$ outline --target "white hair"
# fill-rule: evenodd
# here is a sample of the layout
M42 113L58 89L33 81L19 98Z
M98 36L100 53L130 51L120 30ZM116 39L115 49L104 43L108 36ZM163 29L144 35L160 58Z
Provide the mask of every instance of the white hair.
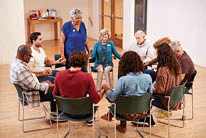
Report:
M100 31L100 38L104 35L106 35L107 33L109 40L111 36L110 30L106 28L105 28L101 30Z
M175 52L175 50L178 50L182 52L183 52L183 51L182 47L179 41L173 41L169 44Z
M139 31L135 32L135 35L139 34L141 36L144 38L145 38L145 33L141 30L137 30Z
M73 8L70 12L70 17L72 18L77 15L82 16L82 12L81 9L77 8Z

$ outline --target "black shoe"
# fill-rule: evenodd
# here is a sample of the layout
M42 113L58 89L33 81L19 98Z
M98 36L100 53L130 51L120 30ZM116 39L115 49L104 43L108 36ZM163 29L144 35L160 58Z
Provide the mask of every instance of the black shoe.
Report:
M91 121L87 121L87 126L90 126L88 127L93 126L93 121L89 120Z
M156 125L155 124L152 114L151 116L151 125L152 127ZM148 126L150 125L150 117L146 117L146 121L144 122L147 122Z

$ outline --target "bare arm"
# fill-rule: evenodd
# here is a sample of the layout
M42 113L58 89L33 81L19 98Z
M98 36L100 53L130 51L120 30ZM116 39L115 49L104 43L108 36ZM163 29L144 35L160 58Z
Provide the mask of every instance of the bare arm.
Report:
M85 47L87 51L88 55L89 57L90 55L90 51L88 45L88 41L86 39Z
M30 61L28 64L29 68L31 72L37 74L42 73L44 72L35 68L35 65L33 61Z
M66 39L66 37L63 32L61 32L60 45L60 52L61 56L65 61L64 50L64 46L65 48L64 43Z
M52 66L56 64L63 64L62 59L61 58L55 61L56 60L51 60L46 57L45 62L44 64L48 66Z
M185 74L181 74L181 78L182 82L185 76Z
M35 73L38 78L41 77L47 76L51 75L51 70L49 69L44 69L43 71L41 70L36 69L34 65L34 62L32 61L31 60L28 64L29 68L32 73Z

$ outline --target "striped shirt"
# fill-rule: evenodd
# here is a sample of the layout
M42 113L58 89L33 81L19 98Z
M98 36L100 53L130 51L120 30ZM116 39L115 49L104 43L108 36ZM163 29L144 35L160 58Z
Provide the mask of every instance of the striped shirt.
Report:
M47 83L39 83L35 81L32 74L27 65L27 63L19 59L15 58L12 62L10 66L10 79L11 83L19 84L24 90L32 90L30 89L45 91L45 92L47 91L49 87Z

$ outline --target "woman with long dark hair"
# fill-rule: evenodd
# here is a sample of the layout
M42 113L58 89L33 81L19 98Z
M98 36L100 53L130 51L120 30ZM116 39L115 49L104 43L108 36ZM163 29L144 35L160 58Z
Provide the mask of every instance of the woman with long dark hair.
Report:
M106 89L106 95L109 102L114 102L116 98L118 95L131 96L142 96L150 92L151 94L152 92L152 80L150 76L151 75L145 74L143 72L143 63L140 57L136 52L132 51L128 51L127 53L126 51L120 59L119 66L120 71L124 74L123 75L118 81L114 90L109 89L109 87L108 86L104 84L103 87L105 91ZM135 114L130 114L124 115L126 114L120 115L123 116L125 118L133 120L140 117L141 116L146 114L146 112L142 112L144 113L133 115ZM120 125L118 127L117 125L117 130L124 133L126 129L126 121L120 121ZM107 114L105 114L105 115L100 118L107 120ZM155 124L152 118L153 123L151 124L153 125ZM111 112L110 114L110 118L112 116ZM146 119L146 121L149 121L149 119Z
M170 46L168 44L164 43L160 45L159 45L156 50L157 50L158 65L157 68L157 75L156 82L153 89L153 93L156 94L154 93L160 94L166 96L170 96L170 93L171 91L174 87L179 85L181 81L181 67L178 61L174 52ZM158 107L165 108L167 109L168 98L166 98L159 96L155 96L155 99L152 104ZM171 108L179 109L181 107L181 103L177 103L179 104L172 105Z

